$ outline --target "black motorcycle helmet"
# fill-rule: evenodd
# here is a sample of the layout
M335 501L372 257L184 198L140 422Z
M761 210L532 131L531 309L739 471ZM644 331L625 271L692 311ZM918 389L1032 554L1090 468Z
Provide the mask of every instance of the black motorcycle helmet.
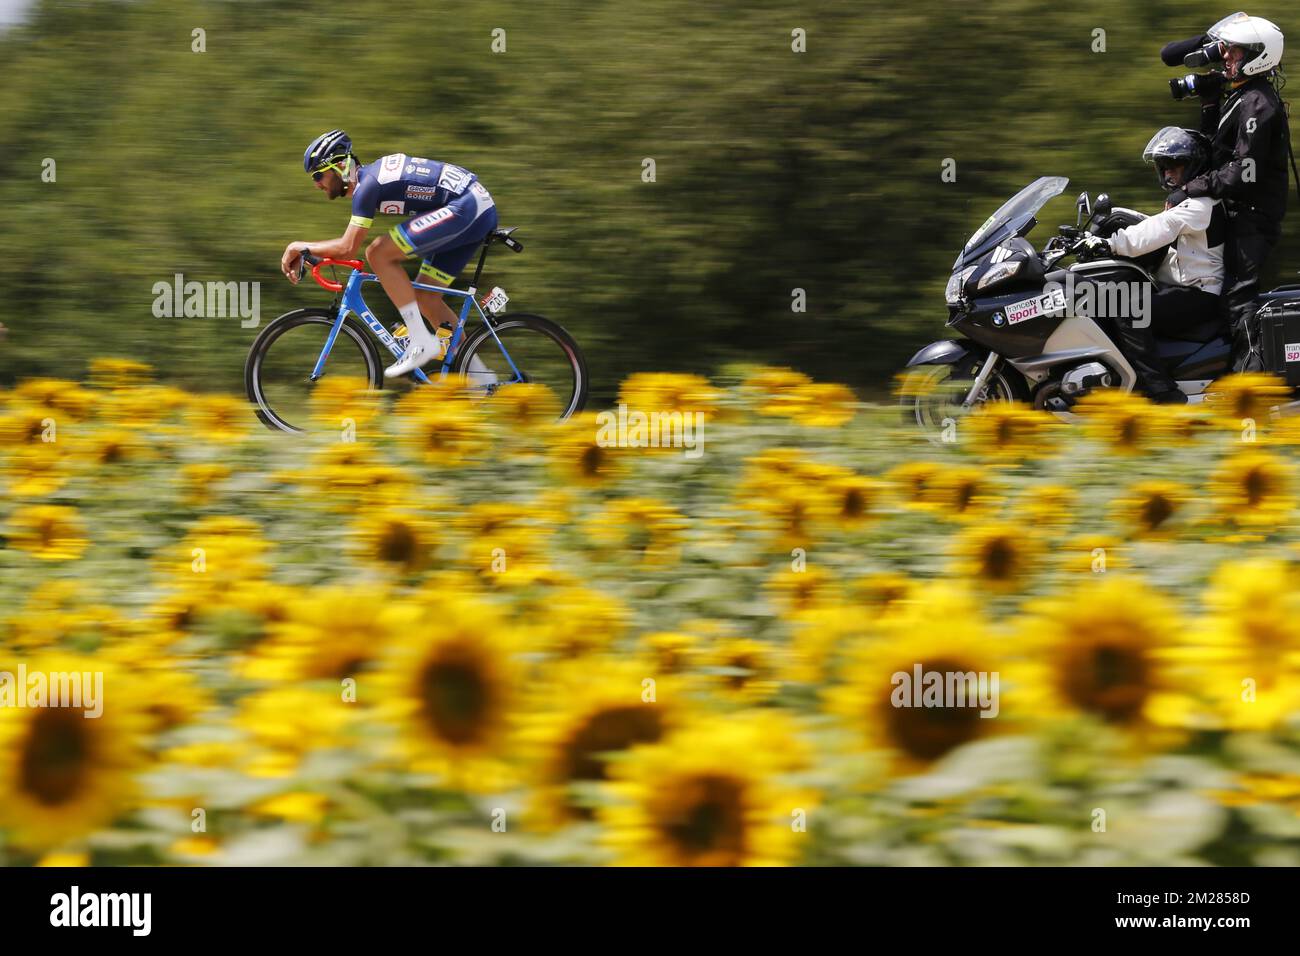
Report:
M1158 180L1165 191L1171 191L1184 185L1207 169L1211 159L1211 145L1209 139L1199 131L1171 126L1160 129L1149 141L1143 152L1143 161L1155 164ZM1179 165L1184 167L1182 182L1174 182L1169 173L1170 168Z

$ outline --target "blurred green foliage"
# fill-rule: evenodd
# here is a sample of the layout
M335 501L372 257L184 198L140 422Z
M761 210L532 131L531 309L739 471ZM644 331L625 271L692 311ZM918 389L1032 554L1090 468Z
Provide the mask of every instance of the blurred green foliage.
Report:
M347 224L344 202L327 203L300 171L301 151L314 135L335 125L348 129L364 162L400 150L463 164L476 172L496 197L503 225L519 225L526 254L496 253L485 282L505 285L516 307L545 313L570 328L589 354L597 399L610 397L622 376L639 369L710 371L735 358L786 364L875 393L916 348L943 333L943 286L957 247L1002 200L1039 174L1068 175L1072 190L1046 208L1035 240L1072 216L1076 191L1109 191L1117 203L1154 212L1163 199L1139 153L1153 130L1168 123L1196 124L1196 104L1172 102L1157 51L1165 41L1194 34L1231 10L1202 0L1068 4L1007 0L963 4L654 0L650 2L431 3L172 0L43 0L25 26L0 34L0 195L8 239L0 290L9 337L0 346L0 383L45 373L80 377L93 355L126 355L154 362L166 377L191 388L239 391L244 353L256 332L233 318L155 319L152 286L178 273L202 281L261 281L261 322L290 309L329 302L316 286L290 287L278 274L278 258L288 240L336 237ZM1272 268L1288 278L1300 265L1290 223ZM1292 28L1286 5L1270 1L1250 10ZM807 313L790 312L795 288L807 290ZM806 30L807 53L791 52L794 29ZM57 162L57 182L41 181L43 159ZM206 53L192 52L193 29L206 30ZM656 183L641 181L646 157L656 160ZM496 28L505 29L506 53L490 51ZM945 158L956 160L956 182L940 178ZM376 285L369 301L391 311Z

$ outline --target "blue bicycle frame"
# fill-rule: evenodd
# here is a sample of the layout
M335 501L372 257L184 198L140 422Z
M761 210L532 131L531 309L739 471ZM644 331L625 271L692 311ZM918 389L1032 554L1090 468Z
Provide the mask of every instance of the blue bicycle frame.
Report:
M313 383L319 379L345 319L349 312L357 315L394 356L399 358L405 352L394 336L373 314L364 301L361 288L365 283L379 281L374 274L353 270L345 285L337 314L310 378ZM432 291L445 295L458 296L463 299L458 321L449 342L438 377L443 380L452 368L472 305L487 326L512 372L513 378L497 385L523 381L522 376L497 335L494 326L475 297L477 290L472 286L466 291L414 282L415 289ZM429 384L430 380L420 368L410 374L419 383Z

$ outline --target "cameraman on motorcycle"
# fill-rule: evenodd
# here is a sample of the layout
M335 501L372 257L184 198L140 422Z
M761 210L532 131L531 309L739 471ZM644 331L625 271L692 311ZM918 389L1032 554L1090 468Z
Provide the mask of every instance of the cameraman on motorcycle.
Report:
M1211 148L1209 139L1197 131L1170 126L1157 131L1143 151L1143 160L1154 165L1161 187L1171 194L1164 211L1114 233L1109 239L1090 235L1083 242L1091 256L1116 255L1134 258L1169 247L1154 275L1159 285L1152 291L1150 316L1115 317L1119 347L1134 368L1140 386L1155 403L1184 404L1187 398L1163 367L1158 354L1154 332L1175 336L1179 328L1217 320L1224 279L1224 247L1227 218L1220 200L1208 197L1180 198L1181 191L1210 167Z
M1233 371L1261 371L1264 367L1255 303L1262 268L1280 236L1280 227L1287 205L1290 135L1286 111L1275 86L1283 50L1283 33L1269 20L1236 13L1217 23L1203 37L1168 45L1162 54L1166 62L1192 47L1183 62L1192 67L1222 60L1224 73L1212 73L1174 81L1174 87L1196 92L1202 99L1201 131L1213 139L1212 168L1193 179L1169 198L1176 203L1186 196L1225 199L1229 210L1226 304L1233 331ZM1225 84L1229 88L1226 98L1221 100Z

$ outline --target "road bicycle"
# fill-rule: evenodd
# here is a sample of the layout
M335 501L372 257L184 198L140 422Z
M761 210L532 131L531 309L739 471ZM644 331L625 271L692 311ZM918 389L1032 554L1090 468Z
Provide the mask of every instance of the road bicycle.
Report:
M362 260L338 260L303 254L299 268L300 279L310 264L312 278L323 288L339 294L330 308L298 309L277 317L262 330L252 345L245 366L245 389L259 419L273 430L300 433L306 430L311 392L327 373L361 378L378 391L384 384L380 343L399 359L407 347L409 337L388 330L363 301L362 285L379 280L365 271ZM415 370L408 378L427 385L431 376L464 375L467 389L485 399L514 384L528 382L547 385L559 399L561 421L584 408L589 385L585 359L575 340L562 326L538 314L504 312L509 296L498 286L480 300L475 297L490 246L498 241L516 253L524 249L511 230L494 229L485 239L474 276L466 291L415 282L414 287L462 299L459 316L441 363ZM352 270L345 283L321 276L321 268L344 267ZM467 330L471 309L483 323ZM308 369L304 356L315 356L314 364Z

